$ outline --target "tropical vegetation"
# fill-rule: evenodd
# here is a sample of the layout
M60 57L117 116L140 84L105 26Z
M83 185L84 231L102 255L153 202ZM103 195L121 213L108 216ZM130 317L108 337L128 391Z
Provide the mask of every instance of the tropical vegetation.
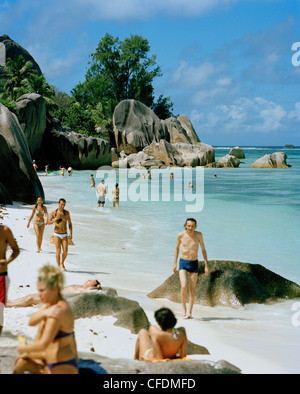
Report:
M148 41L141 36L132 35L122 41L107 34L100 41L94 53L90 55L90 59L84 82L78 84L72 89L70 94L55 90L53 86L47 83L45 76L37 73L33 68L32 62L24 60L23 56L19 56L14 59L8 59L5 69L5 80L0 83L0 102L13 109L15 101L22 95L26 93L37 93L43 96L46 102L49 115L59 119L64 125L84 134L98 136L109 140L109 134L112 130L112 122L114 109L119 102L126 99L134 99L140 101L150 108L162 119L172 116L173 104L169 98L162 95L155 101L153 82L155 78L162 75L161 69L156 63L156 55L149 56L150 48Z

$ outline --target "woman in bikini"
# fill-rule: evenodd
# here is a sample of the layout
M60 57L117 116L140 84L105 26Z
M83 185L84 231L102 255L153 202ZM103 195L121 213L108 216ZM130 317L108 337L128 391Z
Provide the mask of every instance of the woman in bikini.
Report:
M36 204L33 209L27 225L28 229L31 221L35 215L34 222L34 228L36 235L37 253L40 253L42 251L41 246L42 246L44 230L46 225L48 221L48 214L47 209L43 204L43 199L42 197L38 197L36 201Z
M184 327L175 328L176 323L177 321L172 311L167 308L161 308L155 312L155 318L160 328L152 325L149 330L141 329L137 339L134 359L138 360L149 361L165 359L183 358L186 357L187 336Z
M22 374L27 371L34 373L63 374L78 374L78 358L75 338L74 333L74 317L69 305L63 298L61 293L64 279L62 271L58 268L51 265L46 265L39 270L37 287L42 304L41 308L30 317L29 326L34 326L38 325L38 332L33 344L27 344L26 340L16 348L21 355L17 358L14 374Z

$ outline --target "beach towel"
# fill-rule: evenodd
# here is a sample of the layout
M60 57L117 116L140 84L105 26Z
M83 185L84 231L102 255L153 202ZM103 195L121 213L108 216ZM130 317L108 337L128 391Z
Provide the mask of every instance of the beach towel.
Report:
M101 364L91 359L81 359L80 357L79 362L79 374L108 374L108 372L99 365Z
M6 275L1 275L0 273L0 303L1 303L5 305L6 295Z
M7 278L6 273L4 274L0 274L0 326L3 326L4 316L4 308L6 300L6 295L7 285L6 280Z

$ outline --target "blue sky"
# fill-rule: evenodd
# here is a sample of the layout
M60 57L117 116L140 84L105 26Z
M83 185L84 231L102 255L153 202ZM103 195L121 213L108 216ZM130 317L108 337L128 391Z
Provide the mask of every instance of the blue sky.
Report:
M107 33L122 40L132 34L138 34L149 40L152 54L157 54L157 62L164 74L154 82L156 96L163 94L170 97L174 105L174 114L186 114L191 120L201 140L212 145L284 145L288 143L300 146L300 66L293 65L292 58L300 59L300 0L59 0L0 0L0 35L7 34L30 52L40 66L48 81L60 90L69 93L71 89L84 80L90 54L94 52L99 41ZM292 51L292 45L298 42L299 47Z

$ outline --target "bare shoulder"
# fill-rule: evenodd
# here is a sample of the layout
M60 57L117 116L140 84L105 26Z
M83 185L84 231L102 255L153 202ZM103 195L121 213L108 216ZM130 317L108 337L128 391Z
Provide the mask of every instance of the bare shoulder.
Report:
M198 231L194 231L194 233L199 240L202 239L203 239L203 237L202 233Z
M181 231L183 232L178 233L177 237L178 239L182 239L185 233L185 231Z

